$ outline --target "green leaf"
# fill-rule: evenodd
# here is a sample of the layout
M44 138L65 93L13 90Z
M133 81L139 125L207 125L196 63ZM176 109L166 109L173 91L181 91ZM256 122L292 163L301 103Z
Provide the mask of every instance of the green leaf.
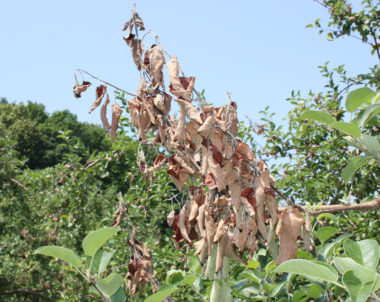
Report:
M358 138L360 137L362 133L361 130L356 124L352 123L343 122L339 121L341 122L335 122L329 125L332 127L340 131L352 136L356 138Z
M353 177L357 170L364 166L369 160L369 158L367 157L359 156L355 156L357 157L353 157L342 171L342 178L345 183L349 183L347 182Z
M380 104L372 104L366 108L360 111L360 112L357 119L359 125L361 126L365 125L368 120L370 120L378 114L380 113Z
M244 279L255 282L259 284L261 279L259 275L258 277L253 270L245 270L239 275L238 280Z
M380 276L376 272L376 271L371 269L356 262L351 258L345 257L335 257L333 261L335 266L343 276L346 272L351 270L354 271L356 277L360 279L363 285L367 284L368 283L374 283L375 278L379 278Z
M182 279L184 280L180 281L180 284L192 286L196 279L196 275L187 275Z
M365 134L364 133L361 137L360 142L363 146L369 150L369 151L370 152L366 151L365 152L378 160L380 159L380 144L376 138L372 136Z
M103 273L105 271L108 264L110 260L111 259L115 252L103 252L102 258L101 258L99 266L98 273L99 274Z
M329 219L335 222L335 224L338 220L336 216L330 213L324 213L319 215L318 214L317 219L321 220L322 219Z
M300 116L301 119L307 119L317 121L322 123L329 124L336 122L336 121L332 116L325 112L319 111L307 111Z
M316 234L319 240L323 243L328 239L330 238L339 232L339 231L337 228L333 227L325 227L320 229L319 229Z
M342 245L345 240L352 235L350 234L342 234L332 242L328 244L327 244L318 250L319 254L324 258L322 259L326 259L331 255L332 255L335 250Z
M90 233L84 238L83 243L83 249L86 255L90 256L94 256L99 248L106 242L116 234L120 229L120 228L107 227L102 229L94 231Z
M259 265L259 263L256 259L252 258L252 260L246 265L243 266L253 269L256 269Z
M201 266L198 257L194 256L191 256L189 262L189 269L191 272L201 274Z
M120 287L118 291L110 297L109 297L111 301L112 302L125 302L127 300L127 296L126 296L124 288Z
M144 302L160 302L166 298L171 294L178 289L177 286L173 285L167 285L162 287L161 287L159 291L145 299Z
M327 33L326 37L328 41L333 41L333 37L332 33Z
M349 112L353 112L358 108L364 103L370 103L372 98L377 94L374 91L367 87L363 87L358 89L357 89L350 92L347 96L346 101L346 105L345 103L346 108Z
M362 288L362 284L360 280L355 276L352 270L346 272L343 276L343 282L348 291L352 301L354 302L361 301L366 301L366 299L364 300L358 300L358 297L360 292Z
M322 262L306 260L302 259L293 259L285 262L279 265L275 270L275 272L284 272L297 274L308 278L331 282L335 283L338 279L338 274L335 269L331 266Z
M362 257L362 261L364 265L365 266L371 269L376 270L377 267L379 262L380 254L380 249L379 245L376 240L370 239L365 239L367 240L362 240L357 242L360 248Z
M173 269L167 272L166 281L166 283L173 284L177 284L183 280L185 275L184 271Z
M362 265L364 264L363 261L362 253L359 245L354 241L350 239L349 239L344 242L344 249L347 256L351 258L358 263Z
M114 273L109 274L105 279L102 279L97 276L93 277L96 283L99 288L105 295L109 297L116 293L122 284L123 280L123 277L118 274Z
M77 254L76 254L71 250L63 247L55 246L45 246L38 248L35 252L35 254L39 254L48 256L55 257L66 262L70 264L78 269L82 266L81 260Z

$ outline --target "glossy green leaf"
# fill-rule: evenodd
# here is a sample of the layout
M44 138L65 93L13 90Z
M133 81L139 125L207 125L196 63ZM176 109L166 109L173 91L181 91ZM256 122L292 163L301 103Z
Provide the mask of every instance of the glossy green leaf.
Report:
M364 166L367 162L368 164L369 159L368 157L358 156L352 158L342 171L342 178L345 183L349 183L347 182L353 177L357 170Z
M94 256L99 248L117 233L120 229L120 228L107 227L102 229L101 229L91 232L87 235L83 241L83 249L86 255L90 256Z
M144 302L160 302L166 298L171 294L178 289L177 286L173 285L169 285L159 288L161 289L154 294L145 299Z
M35 254L39 254L48 256L55 257L66 262L70 264L78 269L82 266L81 260L77 254L76 254L71 250L64 247L56 246L45 246L38 248L35 252Z
M335 269L331 266L327 264L320 262L301 259L293 259L285 262L279 265L275 270L276 273L283 272L292 273L296 274L301 275L308 278L331 282L337 282L338 278L338 274Z
M360 112L357 119L359 125L361 126L365 125L367 121L368 121L380 113L380 104L372 104L366 108L360 111Z
M301 119L307 119L316 121L327 124L331 124L337 121L332 117L332 116L325 112L319 111L307 111L300 116Z
M337 228L333 227L326 227L319 229L316 233L316 234L319 240L323 243L330 238L339 232L339 231Z
M127 299L127 295L126 297L125 291L123 287L120 287L118 291L110 297L110 302L125 302Z
M341 122L335 122L329 125L332 127L340 131L352 136L356 138L358 138L360 137L362 133L361 130L356 124L352 123L343 122L339 121Z
M245 270L239 275L238 280L244 279L258 283L260 283L261 278L252 270Z
M357 89L350 92L347 96L346 101L346 105L345 103L346 108L349 112L353 112L363 104L366 103L370 103L371 99L377 94L374 91L367 87L363 87L358 89Z
M121 286L123 281L123 277L118 274L114 273L109 274L105 279L102 279L97 276L93 277L97 285L102 292L109 297L116 293Z

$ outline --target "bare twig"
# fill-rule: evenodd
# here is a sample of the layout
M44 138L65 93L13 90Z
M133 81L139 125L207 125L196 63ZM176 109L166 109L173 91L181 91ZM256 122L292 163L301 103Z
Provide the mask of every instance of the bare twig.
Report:
M16 184L25 190L28 191L29 189L18 181L16 179L12 178L10 180L14 183Z
M318 207L316 211L309 211L309 215L314 216L325 213L335 213L344 211L348 210L369 211L376 210L380 210L380 197L376 197L374 200L360 204L356 204L336 205L326 205ZM288 207L282 207L277 210L281 212L285 211ZM307 210L305 206L300 206L300 208L306 211Z
M126 91L125 90L118 87L108 82L97 77L86 71L82 69L75 70L81 73L85 73L91 77L99 81L104 83L105 84L114 88L119 91L124 92L124 93L134 97L138 97L134 94Z

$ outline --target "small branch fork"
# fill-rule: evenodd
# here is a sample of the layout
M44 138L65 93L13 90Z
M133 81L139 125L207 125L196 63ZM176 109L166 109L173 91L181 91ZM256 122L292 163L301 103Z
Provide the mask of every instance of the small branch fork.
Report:
M311 216L316 216L325 213L337 213L339 212L352 210L365 211L380 210L380 197L375 197L374 200L360 204L356 204L336 205L326 205L318 207L315 211L310 211L304 206L299 206L300 209L307 213ZM283 211L287 210L287 207L283 207L278 209L279 212L283 212Z

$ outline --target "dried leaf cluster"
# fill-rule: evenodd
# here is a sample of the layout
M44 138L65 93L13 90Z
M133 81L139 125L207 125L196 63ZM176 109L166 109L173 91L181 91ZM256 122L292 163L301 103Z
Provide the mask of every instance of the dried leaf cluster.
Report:
M268 245L279 237L280 246L277 260L278 264L288 259L294 258L298 249L297 240L305 223L298 209L291 206L279 216L273 185L274 180L264 163L256 158L254 153L248 145L237 138L238 128L237 105L233 102L221 107L205 106L199 108L195 105L194 90L195 77L186 77L181 74L177 56L171 56L169 61L165 62L164 52L159 44L152 45L145 53L141 40L137 39L138 29L144 30L141 18L135 16L124 27L130 33L124 38L131 50L133 58L138 70L142 71L139 86L135 97L128 101L131 124L138 129L139 139L143 142L162 145L169 152L170 156L159 155L151 165L141 160L140 166L143 173L150 174L160 169L165 169L180 192L187 189L189 198L177 214L172 211L167 218L168 223L173 229L173 240L176 247L180 248L181 244L194 246L196 253L205 269L214 246L217 250L215 273L223 267L223 257L229 257L244 264L246 256L249 260L258 248L259 240ZM136 258L132 258L129 278L132 284L136 284L135 276L143 271L150 272L150 267L137 266ZM114 135L121 112L120 108L113 104L112 109L113 114L111 130ZM178 104L180 109L178 119L170 115L172 99ZM164 80L164 69L165 65L170 82L169 89L165 89ZM110 127L107 123L102 112L102 120L106 130ZM148 131L154 136L153 141L148 142ZM139 276L139 282L144 283L144 277ZM94 105L98 106L98 94ZM309 232L304 228L304 237Z

